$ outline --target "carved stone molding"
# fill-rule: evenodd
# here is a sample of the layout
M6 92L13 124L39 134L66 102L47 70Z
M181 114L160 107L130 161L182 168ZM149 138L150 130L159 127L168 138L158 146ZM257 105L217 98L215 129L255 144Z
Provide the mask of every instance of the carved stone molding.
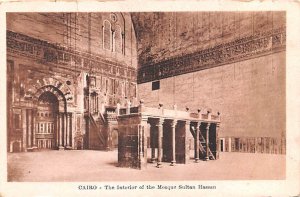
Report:
M125 78L131 80L136 81L136 69L127 66L127 65L117 62L110 61L96 55L70 49L41 40L34 38L18 33L7 30L7 48L8 54L16 54L21 56L35 59L39 62L43 64L49 64L60 65L68 69L72 68L73 69L79 68L82 70L92 70L96 73L102 73L108 75L116 75L121 78Z
M210 48L186 55L182 56L175 57L171 59L162 61L161 62L144 65L138 69L138 82L139 84L152 81L170 77L215 67L227 64L257 57L276 52L285 50L286 40L286 32L285 27L283 27L272 31L260 33L253 35L237 39L233 41Z

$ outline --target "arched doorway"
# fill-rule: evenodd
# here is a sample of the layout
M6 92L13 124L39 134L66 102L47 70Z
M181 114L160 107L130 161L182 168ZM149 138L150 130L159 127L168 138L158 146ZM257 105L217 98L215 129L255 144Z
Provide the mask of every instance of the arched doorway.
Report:
M56 136L57 131L56 122L59 106L59 103L57 97L51 92L48 91L41 94L38 99L37 111L36 124L36 140L37 148L40 149L53 149L57 147L56 142Z

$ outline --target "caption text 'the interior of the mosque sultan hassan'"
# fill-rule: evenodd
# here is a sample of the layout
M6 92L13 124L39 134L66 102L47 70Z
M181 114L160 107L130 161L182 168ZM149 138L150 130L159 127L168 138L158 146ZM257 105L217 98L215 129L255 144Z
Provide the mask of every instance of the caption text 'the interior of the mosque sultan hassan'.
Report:
M276 179L285 179L286 127L285 73L286 69L286 13L279 11L257 12L115 12L7 13L6 43L7 49L7 135L8 181L45 181L166 180Z

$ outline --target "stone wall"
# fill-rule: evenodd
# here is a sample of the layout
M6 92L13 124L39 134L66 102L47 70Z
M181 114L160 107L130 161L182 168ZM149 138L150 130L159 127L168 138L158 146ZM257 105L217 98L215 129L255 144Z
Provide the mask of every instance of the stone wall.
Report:
M175 103L180 111L187 107L196 112L198 108L203 111L212 110L221 113L220 137L270 137L279 138L285 134L285 64L285 44L286 40L285 25L285 12L179 12L171 13L138 13L132 14L137 36L139 62L138 79L138 88L139 98L144 99L146 106L156 106L162 102L165 108L172 108ZM160 90L152 90L152 81L160 81Z
M224 136L265 137L280 137L285 131L285 51L282 52L275 53L253 59L195 72L162 79L160 81L160 89L151 91L152 84L151 82L139 84L138 87L139 97L145 100L145 106L157 106L159 102L164 104L165 108L172 108L174 104L177 104L179 110L184 110L187 105L191 110L196 112L197 109L219 111L221 114L220 137Z

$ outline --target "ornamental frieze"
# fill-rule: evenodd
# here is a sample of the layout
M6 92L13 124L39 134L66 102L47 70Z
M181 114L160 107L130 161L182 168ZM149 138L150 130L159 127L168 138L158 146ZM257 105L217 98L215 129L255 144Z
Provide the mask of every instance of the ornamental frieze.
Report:
M214 47L199 51L186 55L181 56L155 63L144 65L138 69L138 83L143 83L156 80L197 71L214 67L244 60L257 57L271 53L285 50L286 40L286 33L285 28L281 28L272 31L260 33L253 35L237 39L228 43L218 45Z
M37 59L38 62L43 63L50 63L58 65L67 66L73 66L75 70L78 67L89 70L94 70L92 71L111 75L115 75L135 81L136 79L136 70L125 65L116 62L112 62L92 54L88 54L83 52L80 52L69 49L37 39L18 33L10 31L7 31L7 48L8 52L26 57L33 58Z

